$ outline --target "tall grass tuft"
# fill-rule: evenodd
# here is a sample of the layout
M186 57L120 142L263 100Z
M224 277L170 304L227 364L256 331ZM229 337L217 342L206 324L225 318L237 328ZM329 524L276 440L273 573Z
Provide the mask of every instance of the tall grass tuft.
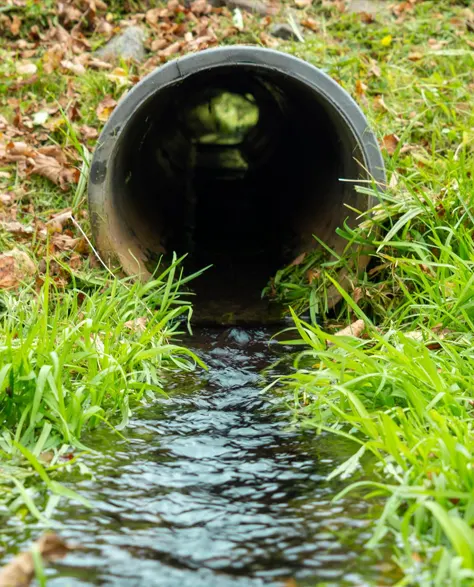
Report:
M60 455L75 449L84 449L83 435L100 424L110 426L118 431L127 425L133 404L163 393L163 373L168 370L191 370L202 363L191 351L172 343L172 339L184 322L189 321L192 312L190 304L180 297L180 289L185 281L179 273L178 259L160 275L146 283L123 281L109 277L88 289L73 286L68 290L59 290L48 276L36 295L24 288L15 294L3 292L1 297L2 311L0 319L0 483L5 485L4 504L19 496L36 516L40 515L21 479L32 477L42 479L50 490L57 493L72 495L49 478L41 455L49 454L49 469L54 470ZM17 467L26 463L29 468Z
M299 334L297 342L305 347L296 360L294 373L279 380L280 386L292 393L295 416L303 425L352 438L358 447L353 457L331 474L347 479L369 459L373 468L373 480L349 484L342 494L361 486L367 488L367 498L382 494L387 496L385 510L375 526L369 548L391 535L396 546L396 560L407 572L403 585L472 585L474 581L474 274L474 217L473 212L474 182L466 155L444 161L447 171L445 189L436 198L411 188L383 193L372 192L379 203L359 229L346 232L348 239L357 239L373 251L372 273L357 281L354 275L354 290L344 291L335 280L336 271L326 271L324 276L342 295L341 316L365 320L366 332L362 338L335 335L318 326L305 323L294 313L295 326Z

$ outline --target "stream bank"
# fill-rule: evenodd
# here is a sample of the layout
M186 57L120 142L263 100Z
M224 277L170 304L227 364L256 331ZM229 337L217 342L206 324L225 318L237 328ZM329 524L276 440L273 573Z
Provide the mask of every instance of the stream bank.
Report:
M330 501L343 484L325 481L331 470L354 452L352 443L288 427L289 411L268 393L262 394L264 368L269 376L280 373L285 366L271 367L275 360L289 351L277 344L269 344L271 329L231 329L200 329L185 343L209 365L208 372L174 375L169 387L170 395L138 410L122 441L108 429L94 430L87 439L87 445L98 451L82 460L94 472L94 479L73 476L62 481L92 501L93 509L64 502L54 517L60 526L57 532L68 541L81 544L85 550L73 553L49 570L48 587L73 587L98 585L188 587L333 586L394 585L394 566L387 561L387 554L363 549L371 534L370 518L376 516L380 506L366 503L353 493L337 504ZM39 533L37 526L12 530L10 550Z

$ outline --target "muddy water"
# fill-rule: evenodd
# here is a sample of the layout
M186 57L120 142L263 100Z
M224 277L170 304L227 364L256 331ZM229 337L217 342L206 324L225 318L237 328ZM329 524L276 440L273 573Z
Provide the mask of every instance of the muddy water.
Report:
M89 498L95 510L65 504L58 514L61 535L86 547L84 551L72 554L51 570L49 587L107 585L114 586L213 587L393 585L393 567L383 560L385 554L365 551L363 545L370 535L370 518L378 514L356 495L334 505L330 499L342 485L328 483L324 477L343 459L354 452L354 447L339 441L289 429L286 408L276 404L271 394L262 394L261 369L266 368L283 352L268 345L270 331L232 329L199 332L189 344L209 365L209 373L181 375L173 381L169 400L164 398L141 410L126 433L128 441L118 440L113 434L103 430L87 440L102 456L92 455L86 460L96 477L92 480L69 479L76 489Z

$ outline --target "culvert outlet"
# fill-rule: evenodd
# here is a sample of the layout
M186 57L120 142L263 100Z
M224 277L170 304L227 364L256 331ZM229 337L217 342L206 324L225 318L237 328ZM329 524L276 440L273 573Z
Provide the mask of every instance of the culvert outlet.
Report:
M120 265L127 274L148 277L162 255L189 253L185 266L190 271L210 264L214 266L195 282L198 303L205 300L211 315L245 316L272 274L303 251L316 247L315 235L339 253L347 243L336 234L336 228L346 222L356 224L357 210L366 210L370 204L367 196L356 193L355 184L371 178L382 185L385 181L384 166L378 145L360 108L340 86L320 70L292 56L263 48L235 46L208 50L169 62L147 76L121 99L104 128L93 157L88 188L93 235L100 254L111 265Z

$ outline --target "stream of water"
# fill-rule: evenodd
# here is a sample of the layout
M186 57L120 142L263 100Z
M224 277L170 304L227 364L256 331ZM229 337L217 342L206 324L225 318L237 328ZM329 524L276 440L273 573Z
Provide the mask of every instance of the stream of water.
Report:
M95 477L69 480L71 487L85 495L95 507L91 510L73 503L64 503L55 517L60 523L59 535L84 547L49 569L48 587L70 587L105 585L117 587L249 587L272 586L289 587L391 585L395 582L394 566L383 560L383 553L367 551L363 545L370 536L370 520L378 511L354 494L335 504L330 500L342 486L340 482L328 483L325 476L355 449L344 441L290 428L287 409L273 400L271 393L262 393L261 369L268 368L283 351L269 344L270 330L202 330L186 343L208 364L210 371L173 377L169 398L160 398L139 412L126 432L126 442L107 430L96 431L86 443L101 453L85 457ZM32 527L23 539L38 535Z

